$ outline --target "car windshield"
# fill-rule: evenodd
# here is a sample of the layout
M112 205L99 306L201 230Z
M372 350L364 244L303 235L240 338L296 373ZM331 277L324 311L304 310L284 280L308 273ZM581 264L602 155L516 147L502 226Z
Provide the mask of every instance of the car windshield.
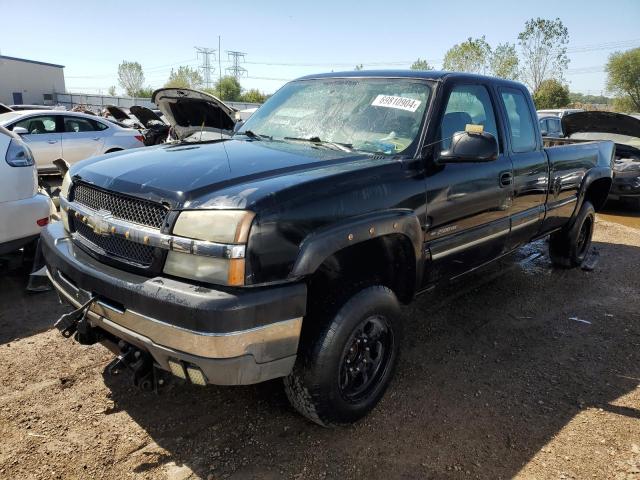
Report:
M308 141L314 144L378 154L399 154L406 150L417 138L431 94L431 87L427 82L413 79L347 78L330 78L295 81L287 84L275 94L249 118L236 135L245 135L258 139L267 139L293 142Z

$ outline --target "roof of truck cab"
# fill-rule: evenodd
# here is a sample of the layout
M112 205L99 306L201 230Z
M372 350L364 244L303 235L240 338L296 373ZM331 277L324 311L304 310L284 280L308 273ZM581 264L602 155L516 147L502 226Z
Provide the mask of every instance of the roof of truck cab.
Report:
M437 81L445 78L468 79L483 80L488 82L499 83L503 85L509 85L521 88L522 84L518 82L489 76L469 73L429 70L430 71L412 70L362 70L356 71L333 72L309 75L298 78L298 80L305 80L321 78L356 78L368 77L379 78L414 78L432 80Z

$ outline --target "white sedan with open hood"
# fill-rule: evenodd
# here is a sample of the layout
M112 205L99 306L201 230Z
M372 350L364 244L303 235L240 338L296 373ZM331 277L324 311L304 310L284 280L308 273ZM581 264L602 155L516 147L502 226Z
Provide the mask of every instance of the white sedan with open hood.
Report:
M152 100L162 112L166 121L171 125L168 141L176 140L191 142L208 141L229 138L233 133L236 122L235 117L235 110L214 96L201 91L176 88L164 88L156 90L153 94Z

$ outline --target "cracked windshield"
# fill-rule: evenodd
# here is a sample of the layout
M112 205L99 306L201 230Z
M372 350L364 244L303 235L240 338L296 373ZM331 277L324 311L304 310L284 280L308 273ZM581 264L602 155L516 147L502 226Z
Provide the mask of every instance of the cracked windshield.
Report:
M305 80L290 83L277 92L270 100L252 116L238 133L257 139L268 139L292 142L309 142L315 145L347 151L352 150L378 154L399 154L406 150L418 136L422 120L430 98L431 89L428 83L410 80L348 79L329 79L325 80Z

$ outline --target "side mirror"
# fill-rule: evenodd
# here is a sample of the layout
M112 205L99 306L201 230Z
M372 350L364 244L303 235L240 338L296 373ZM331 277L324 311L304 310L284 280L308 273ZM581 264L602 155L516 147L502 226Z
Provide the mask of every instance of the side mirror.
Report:
M12 131L16 134L21 135L27 134L29 133L27 129L23 127L14 127Z
M497 140L493 135L487 132L456 132L451 139L450 149L442 151L437 159L438 163L459 163L482 162L489 162L497 159L499 151Z

